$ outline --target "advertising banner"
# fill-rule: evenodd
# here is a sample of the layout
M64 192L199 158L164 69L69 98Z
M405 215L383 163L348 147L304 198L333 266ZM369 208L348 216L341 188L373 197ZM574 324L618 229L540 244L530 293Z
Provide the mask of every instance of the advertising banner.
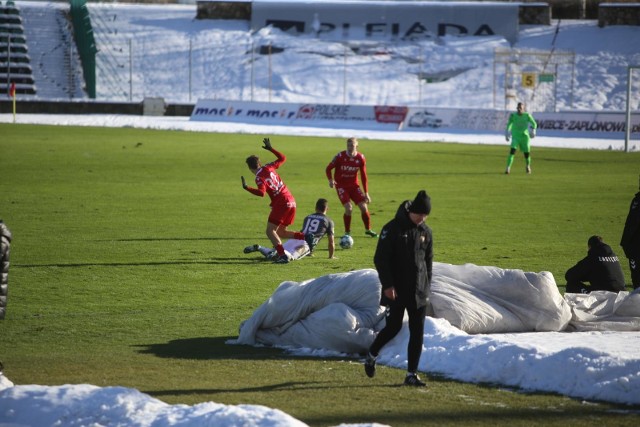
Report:
M255 31L270 25L292 34L314 34L321 38L359 40L416 40L447 36L489 36L500 35L513 44L518 38L519 5L495 2L478 3L474 2L413 2L370 1L310 2L269 1L253 1L252 6L251 29Z
M190 121L212 121L272 125L396 131L400 130L410 132L454 132L503 133L510 111L498 110L393 106L377 106L355 105L276 103L240 101L213 100L204 99L197 102L190 117ZM532 112L538 126L538 136L551 136L607 138L624 138L626 129L625 122L625 114L621 112ZM631 138L640 138L640 114L636 113L632 115Z
M401 129L407 131L461 130L495 132L504 132L510 111L494 110L433 108L413 107L408 109L406 120ZM572 137L623 138L626 130L626 118L624 113L620 112L543 112L539 113L533 112L532 114L538 125L538 135ZM632 136L640 137L640 114L632 114L631 121L632 126L631 131Z
M296 116L298 104L270 103L260 103L237 101L211 100L203 99L205 100L198 100L192 112L190 119L192 121L218 121L260 124L291 125Z
M364 106L321 104L265 103L240 101L206 100L197 101L189 120L196 121L217 121L272 125L306 126L382 130L397 130L400 124L405 120L408 108L391 106Z

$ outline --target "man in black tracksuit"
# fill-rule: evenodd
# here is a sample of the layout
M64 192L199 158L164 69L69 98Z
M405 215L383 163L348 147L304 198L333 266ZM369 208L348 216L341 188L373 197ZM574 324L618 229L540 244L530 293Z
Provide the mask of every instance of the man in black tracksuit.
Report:
M601 290L614 292L625 291L625 285L624 275L617 256L613 251L609 245L605 244L600 236L591 236L588 241L588 255L565 273L565 278L567 282L566 289L566 293L587 293L597 290ZM589 285L583 282L589 282Z
M631 272L631 276L633 288L636 289L640 287L640 191L635 194L631 203L629 212L626 221L620 244L624 251L625 255L628 259Z
M413 201L407 200L401 204L394 219L387 223L381 231L374 257L374 261L382 287L382 299L389 302L390 307L385 326L378 334L370 347L365 363L365 371L368 377L374 377L376 359L382 347L390 341L401 330L405 309L408 313L410 337L407 350L408 370L404 384L412 386L426 386L418 376L417 371L422 350L424 330L424 320L427 312L428 296L432 275L433 249L432 231L424 222L431 210L430 198L425 191L421 190Z

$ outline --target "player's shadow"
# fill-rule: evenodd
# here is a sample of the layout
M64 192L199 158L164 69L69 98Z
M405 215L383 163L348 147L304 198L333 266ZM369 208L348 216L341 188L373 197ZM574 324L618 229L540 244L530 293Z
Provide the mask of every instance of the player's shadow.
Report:
M244 265L254 264L261 259L244 259L240 256L236 257L212 257L202 260L191 260L187 259L167 261L130 262L103 262L81 263L61 263L39 264L12 264L12 268L28 268L45 267L68 268L101 267L126 267L149 266L182 265L227 265L231 264Z
M140 242L151 241L149 242L158 241L233 241L246 241L251 240L256 238L254 237L243 237L235 236L233 237L166 237L152 237L130 238L108 239L102 239L96 241L104 241L111 242L109 241L122 242Z
M147 344L137 345L139 354L150 354L162 358L181 359L204 360L245 359L243 360L288 359L292 357L285 354L282 349L267 347L257 347L242 345L229 344L227 341L236 339L238 337L202 337L198 338L190 338L173 340L166 343Z

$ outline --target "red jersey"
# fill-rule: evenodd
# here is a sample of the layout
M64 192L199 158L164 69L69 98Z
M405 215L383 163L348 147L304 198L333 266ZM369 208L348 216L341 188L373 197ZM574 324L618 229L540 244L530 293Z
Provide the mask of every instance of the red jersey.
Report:
M276 171L286 160L285 156L274 149L270 150L278 159L259 168L256 174L255 181L257 189L247 187L247 191L262 198L266 192L269 196L271 200L271 205L277 204L280 205L287 205L291 203L295 206L295 200L277 172Z
M348 187L359 186L358 179L358 171L360 171L362 182L362 186L365 193L368 193L368 183L366 169L366 161L364 155L358 152L354 156L350 156L346 150L336 155L326 168L326 175L329 180L335 180L338 187ZM332 178L332 170L335 169L335 177Z

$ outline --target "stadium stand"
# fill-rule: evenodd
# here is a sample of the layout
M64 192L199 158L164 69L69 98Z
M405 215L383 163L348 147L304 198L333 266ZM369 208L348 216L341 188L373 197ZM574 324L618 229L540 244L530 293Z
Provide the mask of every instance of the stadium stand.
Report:
M83 74L75 43L73 42L72 27L68 18L68 9L47 2L32 5L16 4L10 0L3 5L0 0L0 93L7 94L11 83L15 83L17 96L22 99L71 99L86 98L83 88Z
M0 92L8 94L10 85L15 84L15 90L16 94L30 95L36 95L36 88L30 63L31 61L24 32L24 26L20 11L13 1L9 0L4 6L0 6Z

